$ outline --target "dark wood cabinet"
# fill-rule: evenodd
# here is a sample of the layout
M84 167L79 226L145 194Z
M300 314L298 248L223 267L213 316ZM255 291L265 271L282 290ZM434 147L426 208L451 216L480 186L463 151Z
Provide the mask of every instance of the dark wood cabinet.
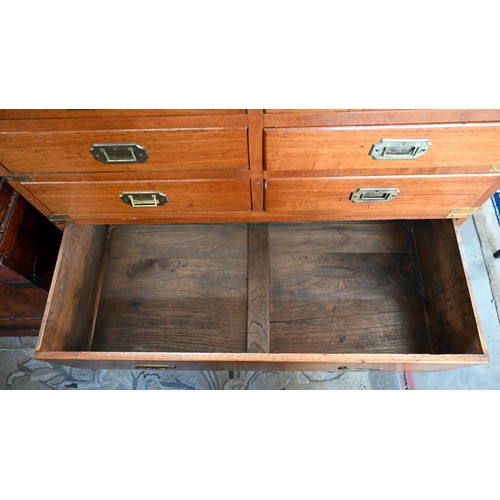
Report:
M0 179L0 335L5 336L28 335L38 335L49 291L63 233L43 216L7 183Z

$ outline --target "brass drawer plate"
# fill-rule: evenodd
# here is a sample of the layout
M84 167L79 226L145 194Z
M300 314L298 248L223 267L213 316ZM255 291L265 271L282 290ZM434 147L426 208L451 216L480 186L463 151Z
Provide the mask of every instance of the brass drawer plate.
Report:
M474 214L478 209L478 207L463 207L459 208L456 208L451 211L446 217L447 219L456 218L454 219L463 218L467 218Z
M432 144L428 139L384 139L374 144L368 154L375 160L414 160L424 155L430 148Z
M156 207L165 205L169 201L166 195L162 193L158 192L128 192L126 193L122 193L120 196L123 202L135 208Z
M149 159L149 156L145 148L135 143L130 143L126 144L94 144L90 149L90 151L96 160L106 164L127 163L143 163Z
M355 191L351 193L350 200L357 203L365 203L384 202L388 202L394 200L400 193L399 189L395 188L360 188Z
M33 182L34 180L31 176L24 174L15 174L13 175L4 176L2 177L5 181L12 182Z

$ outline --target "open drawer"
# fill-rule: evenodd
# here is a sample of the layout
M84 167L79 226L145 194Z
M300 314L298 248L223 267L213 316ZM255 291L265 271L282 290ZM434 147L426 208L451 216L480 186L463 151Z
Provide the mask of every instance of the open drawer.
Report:
M456 222L452 220L420 220L416 221L384 221L295 223L88 226L75 224L66 228L35 355L37 359L80 367L105 368L159 368L233 370L317 370L326 371L356 369L387 370L444 370L489 362L473 298Z

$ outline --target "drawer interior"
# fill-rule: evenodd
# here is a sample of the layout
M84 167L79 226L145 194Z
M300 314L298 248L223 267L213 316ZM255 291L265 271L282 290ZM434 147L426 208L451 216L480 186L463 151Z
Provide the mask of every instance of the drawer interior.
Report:
M69 226L66 230L38 351L55 351L211 353L325 353L414 354L484 354L455 223L451 220L398 221L231 224Z
M247 234L245 225L194 225L190 226L146 225L140 226L118 226L112 230L105 276L91 349L101 351L139 351L144 350L174 352L244 352L246 347L247 273Z

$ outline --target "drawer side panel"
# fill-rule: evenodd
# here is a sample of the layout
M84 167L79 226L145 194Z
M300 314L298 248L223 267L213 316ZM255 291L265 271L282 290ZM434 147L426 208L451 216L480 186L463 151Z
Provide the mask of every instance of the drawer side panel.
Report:
M487 353L478 317L475 310L473 294L468 282L465 259L462 258L459 241L457 237L458 233L451 220L427 220L413 222L418 257L424 285L426 305L429 314L430 330L435 353L463 354L461 353L479 354Z
M57 264L44 315L37 351L50 351L85 350L91 331L96 297L105 250L108 233L108 226L99 226L73 225L66 228L63 238Z

